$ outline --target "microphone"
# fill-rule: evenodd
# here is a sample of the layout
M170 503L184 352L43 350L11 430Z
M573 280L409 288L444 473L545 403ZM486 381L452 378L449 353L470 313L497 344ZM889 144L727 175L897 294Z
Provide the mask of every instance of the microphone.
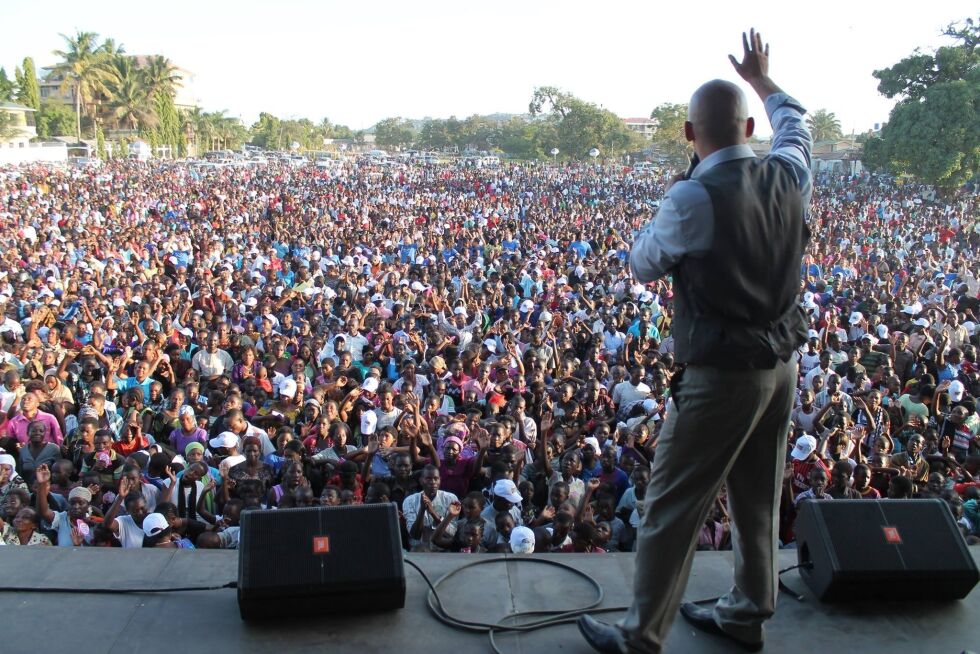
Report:
M684 176L684 180L690 180L696 167L700 163L700 159L696 151L691 158L690 156L690 161L689 166Z

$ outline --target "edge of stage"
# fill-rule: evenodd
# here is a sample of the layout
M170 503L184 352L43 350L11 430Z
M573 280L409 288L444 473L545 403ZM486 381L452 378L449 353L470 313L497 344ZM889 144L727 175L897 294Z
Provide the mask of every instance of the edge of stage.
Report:
M0 592L0 611L4 626L4 652L123 652L226 651L238 653L315 650L418 653L491 651L486 635L454 630L434 620L425 603L426 587L417 571L406 565L407 595L404 610L364 615L335 615L253 625L240 621L235 589L157 594L91 594ZM786 583L805 597L803 603L781 593L777 615L767 623L767 651L831 651L842 646L865 653L958 653L980 646L980 585L963 601L939 603L904 603L822 604L814 598L795 570L783 576ZM118 589L222 585L237 579L238 553L233 551L140 550L0 547L0 585L39 588L105 587ZM510 558L506 564L466 569L439 589L444 603L458 617L493 622L515 610L572 608L587 603L594 595L586 581L552 566L521 564L517 558L493 555L408 554L434 580L476 558ZM570 565L594 577L605 590L604 607L629 603L635 555L621 554L541 555ZM507 652L563 651L574 654L591 652L572 624L524 634L499 634L496 641ZM731 582L731 552L698 552L685 597L694 600L725 593ZM731 652L731 643L693 630L678 616L667 643L667 651L694 653ZM780 568L795 565L795 551L781 551ZM970 548L974 559L980 562L980 548Z

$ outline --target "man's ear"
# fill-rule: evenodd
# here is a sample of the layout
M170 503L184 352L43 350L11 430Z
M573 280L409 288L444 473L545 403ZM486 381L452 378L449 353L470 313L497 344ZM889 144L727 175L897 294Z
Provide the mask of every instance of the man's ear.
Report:
M748 139L753 135L754 131L755 122L753 117L748 117L746 123L745 137Z
M695 135L693 123L689 121L684 121L684 135L687 141L691 142L695 142Z

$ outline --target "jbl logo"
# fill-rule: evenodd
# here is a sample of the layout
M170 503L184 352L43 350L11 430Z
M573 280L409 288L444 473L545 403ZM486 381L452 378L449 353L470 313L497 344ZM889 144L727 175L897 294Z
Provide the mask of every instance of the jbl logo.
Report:
M315 536L313 539L313 554L328 554L330 551L330 543L329 536Z
M897 528L893 527L882 527L886 542L890 544L902 544L902 539L899 532Z

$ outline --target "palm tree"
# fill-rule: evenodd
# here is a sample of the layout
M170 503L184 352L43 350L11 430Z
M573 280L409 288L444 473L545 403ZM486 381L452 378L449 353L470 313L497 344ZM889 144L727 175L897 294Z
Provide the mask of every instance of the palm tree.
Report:
M840 139L842 135L841 125L840 121L833 112L829 112L824 109L819 109L807 117L807 123L811 133L814 142Z
M160 55L150 56L142 69L145 83L148 88L148 97L155 98L161 94L167 94L173 97L177 86L183 78L177 72L177 67L172 64L169 59Z
M195 155L199 156L204 149L202 145L208 130L207 120L206 115L201 108L196 106L186 112L182 112L182 116L185 121L190 133L188 141L194 143L194 149Z
M205 133L208 138L208 149L213 150L218 149L218 145L221 141L224 127L223 125L225 118L225 109L220 111L210 112L206 112L204 125Z
M121 125L125 125L134 131L142 127L149 127L154 123L155 117L149 102L149 92L141 71L136 68L132 58L124 55L120 55L113 58L112 65L113 76L107 85L107 91L110 98L110 104L113 118Z
M98 43L98 33L78 31L74 37L61 34L65 42L65 50L57 50L52 53L64 60L53 69L62 76L61 91L66 92L69 88L73 90L76 116L76 137L81 140L81 116L84 106L91 103L100 93L108 95L106 86L113 76L109 57L104 49L105 43L101 47ZM110 41L111 47L115 50L122 50Z

